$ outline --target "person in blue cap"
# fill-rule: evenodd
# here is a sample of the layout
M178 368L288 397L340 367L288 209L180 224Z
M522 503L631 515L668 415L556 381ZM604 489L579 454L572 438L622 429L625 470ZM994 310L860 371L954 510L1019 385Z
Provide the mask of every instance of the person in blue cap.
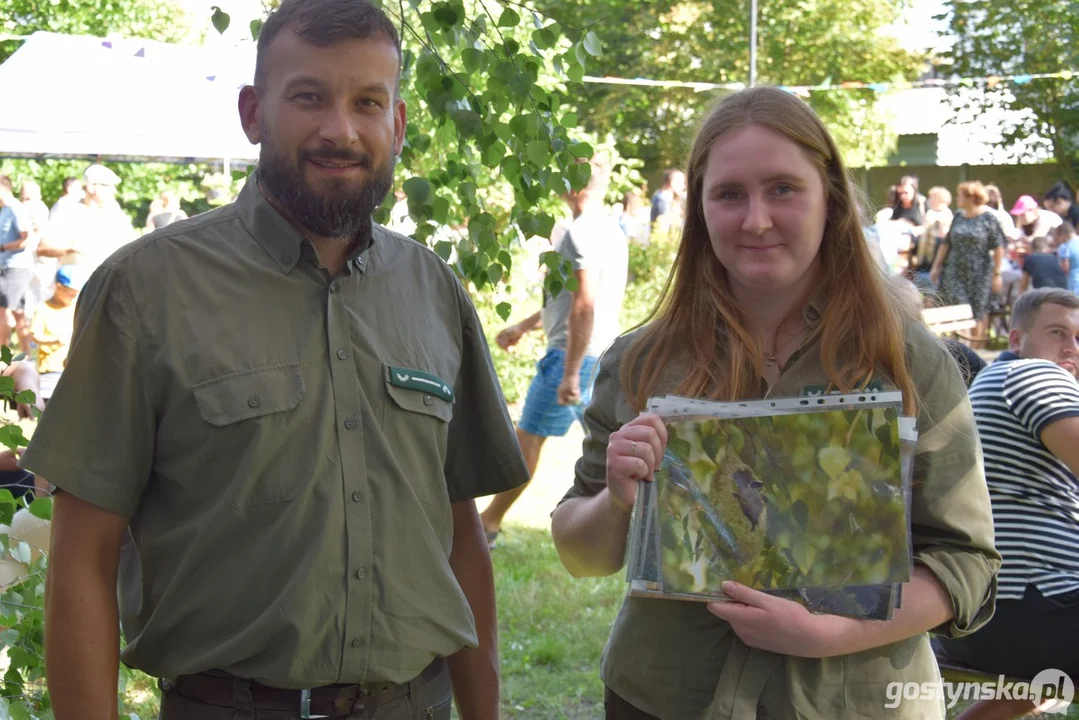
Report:
M30 332L37 349L37 365L40 376L40 396L47 403L65 367L73 329L76 298L85 281L84 273L75 265L60 266L56 276L55 292L50 299L38 307L31 323Z

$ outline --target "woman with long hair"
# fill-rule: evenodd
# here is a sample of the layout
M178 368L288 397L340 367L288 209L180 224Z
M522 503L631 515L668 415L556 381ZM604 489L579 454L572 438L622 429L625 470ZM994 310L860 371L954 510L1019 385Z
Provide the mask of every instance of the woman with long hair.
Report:
M630 514L639 480L652 481L667 442L666 428L656 416L642 412L649 397L668 394L724 400L755 399L877 387L902 390L907 413L916 414L920 432L910 510L915 568L902 590L902 606L889 621L873 621L811 613L800 604L736 584L723 584L730 601L707 604L626 597L614 625L602 666L608 719L779 718L945 717L942 701L905 699L893 711L885 692L890 683L937 681L939 675L927 634L930 630L956 636L975 631L991 616L995 572L1001 560L993 547L992 517L970 405L955 362L919 320L905 289L875 268L863 236L851 180L825 127L804 102L781 90L760 86L725 97L704 120L689 158L687 204L682 238L667 286L655 311L642 327L616 341L601 359L593 400L585 414L586 436L573 487L553 515L553 537L563 563L575 576L602 576L617 572L623 563Z

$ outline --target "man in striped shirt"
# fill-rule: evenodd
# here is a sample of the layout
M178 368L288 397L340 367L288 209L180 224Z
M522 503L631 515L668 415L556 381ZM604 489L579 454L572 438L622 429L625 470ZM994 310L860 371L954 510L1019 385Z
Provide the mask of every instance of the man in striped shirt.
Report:
M941 644L951 659L989 672L1031 678L1043 669L1060 669L1079 680L1079 530L1079 385L1079 295L1059 288L1043 288L1023 294L1014 305L1010 338L1011 353L982 371L969 389L984 454L986 475L993 507L996 547L1002 556L996 612L992 620L978 632L958 640L942 640Z

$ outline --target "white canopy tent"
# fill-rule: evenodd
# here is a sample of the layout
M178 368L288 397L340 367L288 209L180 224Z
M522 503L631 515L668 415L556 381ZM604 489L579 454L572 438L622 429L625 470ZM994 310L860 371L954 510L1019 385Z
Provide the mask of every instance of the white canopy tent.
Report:
M257 159L258 147L250 144L241 130L237 113L237 92L253 75L254 49L183 46L146 40L90 37L36 32L0 68L0 157L73 157L107 160L216 161L249 165Z

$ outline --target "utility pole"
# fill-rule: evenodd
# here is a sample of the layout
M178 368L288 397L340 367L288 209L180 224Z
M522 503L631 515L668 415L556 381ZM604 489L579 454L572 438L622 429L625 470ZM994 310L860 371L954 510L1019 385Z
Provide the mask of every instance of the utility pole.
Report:
M750 0L750 58L749 81L749 86L752 87L756 85L757 75L757 17L758 13L757 8L757 0Z

